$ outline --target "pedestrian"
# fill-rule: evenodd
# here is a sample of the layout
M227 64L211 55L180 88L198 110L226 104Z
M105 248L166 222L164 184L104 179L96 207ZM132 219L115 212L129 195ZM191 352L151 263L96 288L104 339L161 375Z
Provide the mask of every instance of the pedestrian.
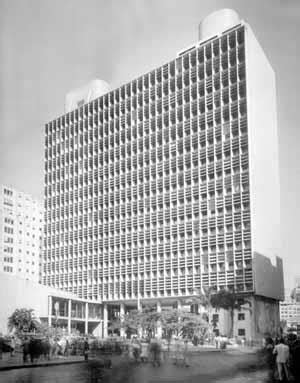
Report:
M160 343L158 339L152 339L150 343L150 351L152 355L152 363L154 367L156 366L160 366L161 360L161 347Z
M293 371L294 377L296 382L300 382L300 362L299 364L300 358L300 339L297 339L295 343L292 352L293 367Z
M3 356L3 349L4 341L2 337L2 335L0 332L0 360L2 360Z
M141 360L143 363L148 361L149 355L149 344L144 340L146 339L142 339L141 344L141 354L140 356Z
M64 352L64 356L67 356L68 358L70 351L70 344L67 338L66 341Z
M175 339L174 337L174 359L173 364L178 365L181 359L182 359L181 356L182 353L180 341L177 336Z
M27 361L27 356L29 355L30 349L30 339L27 337L25 337L22 345L23 351L23 363L26 363Z
M271 381L272 379L276 365L275 359L275 355L273 354L274 346L274 342L272 338L270 337L266 337L265 340L264 345L265 343L265 349L266 363L269 369L269 377Z
M141 345L137 338L133 338L132 342L133 354L133 355L135 362L138 362L140 357L141 351Z
M83 346L84 358L85 361L88 361L89 347L88 338L85 338Z
M186 338L184 339L183 352L183 363L185 367L189 367L188 354L188 338Z
M10 342L10 353L11 357L13 357L15 353L16 341L14 337L15 336L12 336Z
M215 338L215 343L216 349L219 349L220 347L220 337L218 334Z
M285 374L287 380L289 380L289 378L288 365L287 365L289 358L289 348L288 346L284 344L284 339L280 338L277 345L274 347L273 354L276 355L276 361L279 378L280 381L283 381L283 375Z

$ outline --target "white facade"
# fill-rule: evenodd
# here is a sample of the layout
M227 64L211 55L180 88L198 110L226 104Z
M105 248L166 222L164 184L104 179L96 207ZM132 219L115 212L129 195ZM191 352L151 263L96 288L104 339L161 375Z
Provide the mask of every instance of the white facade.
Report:
M6 186L0 186L0 271L38 282L40 279L40 271L42 244L43 212L41 204L29 195Z
M255 288L256 294L279 299L284 299L283 276L283 269L279 265L280 261L276 259L280 252L280 192L279 177L277 120L275 74L267 58L249 26L246 28L246 52L247 87L249 135L249 168L251 203L251 217L252 249L256 271ZM276 270L270 272L262 265L269 261L263 257L268 257Z

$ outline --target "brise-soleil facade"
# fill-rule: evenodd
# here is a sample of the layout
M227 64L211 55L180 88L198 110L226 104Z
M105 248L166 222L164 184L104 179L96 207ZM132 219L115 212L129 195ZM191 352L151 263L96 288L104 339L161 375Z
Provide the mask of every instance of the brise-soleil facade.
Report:
M204 286L234 289L242 294L257 294L278 300L280 293L264 284L264 275L259 276L259 257L278 255L279 199L277 157L277 136L274 73L248 25L242 21L229 29L199 42L182 52L172 61L46 124L45 133L45 235L42 283L76 294L80 298L106 302L124 302L171 299L182 299L193 295ZM268 85L268 94L259 88L263 86L262 78ZM279 271L278 282L280 286L282 276Z

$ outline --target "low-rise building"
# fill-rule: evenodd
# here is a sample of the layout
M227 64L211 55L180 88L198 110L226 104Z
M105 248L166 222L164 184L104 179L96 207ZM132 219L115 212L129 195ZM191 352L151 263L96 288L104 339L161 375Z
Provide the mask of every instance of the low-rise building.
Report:
M42 285L36 282L8 274L4 272L0 272L0 300L1 304L0 317L0 333L8 333L8 319L16 309L26 308L27 309L33 309L36 317L42 322L46 323L51 326L65 328L69 334L72 330L77 330L81 333L103 336L103 325L102 316L103 314L101 304L82 299L73 294Z

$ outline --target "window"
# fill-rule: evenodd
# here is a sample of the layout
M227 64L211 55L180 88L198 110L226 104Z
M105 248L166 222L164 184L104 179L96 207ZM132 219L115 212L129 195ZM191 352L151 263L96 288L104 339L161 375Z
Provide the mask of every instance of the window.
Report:
M238 320L245 320L245 314L243 313L238 313Z
M238 336L245 336L246 334L246 333L245 329L238 329Z

